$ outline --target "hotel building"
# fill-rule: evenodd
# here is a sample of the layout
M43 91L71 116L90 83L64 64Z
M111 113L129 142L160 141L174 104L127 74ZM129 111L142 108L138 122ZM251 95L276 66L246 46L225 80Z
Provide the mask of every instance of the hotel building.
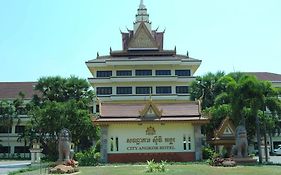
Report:
M94 115L93 124L101 127L101 154L103 162L136 162L149 160L188 161L201 160L201 125L209 121L201 115L201 110L198 102L190 101L189 87L191 83L195 78L193 75L201 64L201 60L192 58L187 55L178 55L176 49L164 50L164 32L153 30L149 18L149 13L141 0L136 16L133 29L126 32L121 32L122 38L122 50L116 52L110 48L110 54L105 56L101 56L97 53L97 58L86 62L86 64L93 76L89 81L95 90L97 96L96 105L94 105Z

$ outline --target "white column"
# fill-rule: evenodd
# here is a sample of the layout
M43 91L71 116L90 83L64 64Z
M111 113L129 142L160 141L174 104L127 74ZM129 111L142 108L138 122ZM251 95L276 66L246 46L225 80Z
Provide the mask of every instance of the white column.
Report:
M112 95L116 95L117 93L117 91L116 86L112 86Z
M136 93L136 86L132 86L132 94L135 95Z
M15 126L14 123L11 127L11 134L13 134L14 136L15 132ZM16 121L16 123L17 123L17 122Z
M15 153L14 147L15 149L15 147L11 145L11 142L10 145L10 153L13 154Z
M172 94L176 94L176 86L171 86L172 92Z
M115 77L116 75L116 70L114 69L112 69L112 76Z

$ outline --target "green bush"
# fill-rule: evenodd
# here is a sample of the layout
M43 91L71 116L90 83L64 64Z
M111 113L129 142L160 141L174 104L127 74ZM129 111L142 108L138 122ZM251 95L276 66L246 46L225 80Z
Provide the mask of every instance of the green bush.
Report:
M203 159L212 159L213 157L214 155L215 157L215 152L212 148L208 147L203 147L202 149L202 153Z
M90 148L89 150L81 152L76 153L75 156L75 161L76 159L79 163L79 165L84 166L94 166L98 164L100 157L100 153L96 151L96 149L94 148Z
M149 160L151 161L147 161L147 171L145 171L149 173L156 172L165 172L166 170L166 161L162 161L159 163L157 163L153 160Z

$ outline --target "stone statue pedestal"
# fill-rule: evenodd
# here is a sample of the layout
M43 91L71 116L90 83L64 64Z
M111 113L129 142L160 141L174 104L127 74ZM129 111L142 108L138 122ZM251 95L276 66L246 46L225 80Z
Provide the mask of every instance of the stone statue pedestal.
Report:
M265 154L265 146L263 145L261 145L261 148L262 158L265 162L266 155ZM269 144L267 147L267 151L268 159L270 159L270 158L269 154L270 148Z
M31 164L37 164L41 162L41 154L43 150L44 149L40 148L40 144L38 142L34 141L34 142L31 149L30 148L31 158Z
M257 160L252 158L253 157L243 157L239 158L237 157L233 157L233 159L236 163L241 165L242 164L253 164L257 163Z
M43 149L37 148L32 148L30 149L31 155L31 164L36 164L41 162L41 153Z

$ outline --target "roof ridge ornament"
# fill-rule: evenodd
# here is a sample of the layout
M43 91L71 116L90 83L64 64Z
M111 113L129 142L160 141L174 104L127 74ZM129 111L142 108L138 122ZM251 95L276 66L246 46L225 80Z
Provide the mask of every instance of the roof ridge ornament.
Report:
M145 9L146 8L143 2L143 0L140 0L139 10L140 9Z

